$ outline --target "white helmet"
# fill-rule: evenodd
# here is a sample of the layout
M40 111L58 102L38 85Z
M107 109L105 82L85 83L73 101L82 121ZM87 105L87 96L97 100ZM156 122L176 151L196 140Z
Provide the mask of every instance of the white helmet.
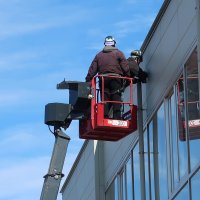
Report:
M104 44L106 46L114 46L116 43L115 39L113 39L115 38L111 36L107 36L105 39Z

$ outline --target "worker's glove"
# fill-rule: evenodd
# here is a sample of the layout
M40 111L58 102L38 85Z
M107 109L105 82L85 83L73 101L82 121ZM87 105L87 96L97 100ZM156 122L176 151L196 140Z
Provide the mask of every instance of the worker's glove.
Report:
M148 73L144 71L140 68L139 69L138 76L139 79L142 83L146 83L147 82L148 74Z

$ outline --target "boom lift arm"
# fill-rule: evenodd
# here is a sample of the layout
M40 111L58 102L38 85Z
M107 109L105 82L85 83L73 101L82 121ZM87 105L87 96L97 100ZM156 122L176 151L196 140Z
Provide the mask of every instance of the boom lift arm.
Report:
M56 200L61 180L64 175L62 173L66 152L70 138L62 130L62 128L67 129L69 126L72 120L79 120L79 138L112 141L116 141L134 132L137 128L137 107L133 103L133 78L123 77L108 76L105 78L117 78L129 83L129 99L125 102L104 100L104 95L102 95L102 98L98 98L99 90L100 89L96 88L97 84L96 79L102 79L101 95L104 93L104 76L95 76L92 81L92 87L88 82L64 81L57 85L57 89L69 89L69 104L59 103L50 103L45 106L45 124L49 126L53 126L54 128L55 143L48 173L43 177L45 178L41 195L40 200ZM129 108L128 112L123 113L123 119L104 118L104 107L106 103L115 103L120 104L123 106L127 105Z
M67 150L68 145L71 138L63 132L62 129L67 129L70 125L72 120L86 118L88 107L90 100L87 98L90 92L90 88L88 83L67 81L64 81L57 85L57 89L70 89L70 95L69 104L57 103L50 103L45 106L45 124L49 126L55 127L53 133L55 137L55 142L53 151L48 172L44 177L44 181L42 190L40 200L56 200L57 198L61 180L64 175L62 171Z

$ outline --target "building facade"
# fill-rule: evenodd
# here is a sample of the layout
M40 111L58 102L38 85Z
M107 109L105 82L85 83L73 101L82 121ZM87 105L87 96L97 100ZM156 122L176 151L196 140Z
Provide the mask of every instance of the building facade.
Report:
M134 86L134 99L137 104L142 104L138 111L138 130L118 142L107 142L91 140L86 140L61 190L64 200L155 200L200 200L200 129L199 78L198 60L199 48L199 27L200 18L198 0L165 0L141 48L144 53L144 60L141 67L149 73L149 78L147 84L139 84ZM141 92L143 98L138 98Z

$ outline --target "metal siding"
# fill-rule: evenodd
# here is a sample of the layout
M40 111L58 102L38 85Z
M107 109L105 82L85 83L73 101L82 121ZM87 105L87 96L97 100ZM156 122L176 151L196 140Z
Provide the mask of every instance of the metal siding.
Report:
M133 144L137 136L137 131L118 142L105 142L104 148L105 154L104 160L105 166L105 182L106 186L112 181L114 174L115 176L116 171L119 171L122 165L126 159L128 154L130 150L133 146Z
M95 186L94 177L94 151L93 147L94 142L92 141L90 141L84 151L81 158L80 159L77 166L76 165L76 169L73 174L73 175L68 183L68 184L63 193L63 200L67 199L75 200L73 199L80 200L88 200L88 198L89 197L85 196L86 191L90 194L94 193L94 184ZM93 185L93 187L90 186Z
M165 92L171 81L176 75L185 57L188 50L194 42L195 38L195 33L196 27L194 21L194 14L190 14L195 12L194 7L194 0L193 3L183 0L180 4L176 3L172 3L168 8L166 13L163 17L153 37L146 50L144 57L148 56L148 54L152 54L148 62L145 63L147 70L150 75L146 90L146 100L144 97L144 104L146 103L148 105L147 116L151 115L152 110L156 107L159 100L164 97L162 96ZM162 37L160 38L159 45L155 38L157 30ZM152 47L156 45L151 42L156 41L157 48L151 53ZM183 14L185 13L184 9L187 8L187 14L183 15L185 16L181 18L179 13ZM179 24L184 24L184 28ZM187 20L184 19L187 18Z

